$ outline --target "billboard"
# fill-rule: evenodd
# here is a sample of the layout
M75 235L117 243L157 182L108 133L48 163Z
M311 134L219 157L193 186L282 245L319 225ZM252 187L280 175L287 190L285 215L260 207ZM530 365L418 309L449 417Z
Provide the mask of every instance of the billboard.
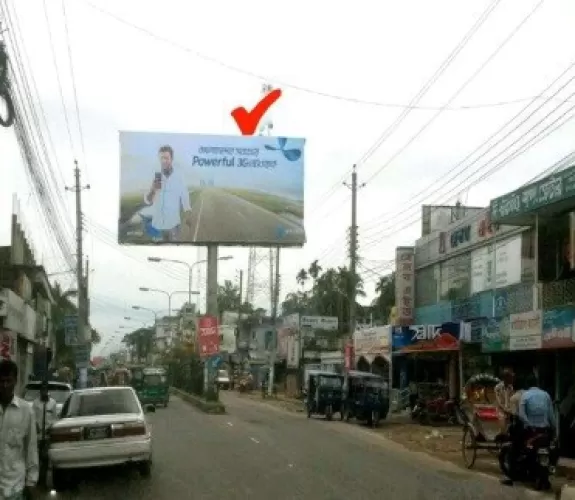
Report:
M233 246L237 245L299 247L305 243L304 217L304 139L260 136L221 136L179 133L120 132L120 208L118 238L119 244L130 245L170 244L204 245L213 244Z

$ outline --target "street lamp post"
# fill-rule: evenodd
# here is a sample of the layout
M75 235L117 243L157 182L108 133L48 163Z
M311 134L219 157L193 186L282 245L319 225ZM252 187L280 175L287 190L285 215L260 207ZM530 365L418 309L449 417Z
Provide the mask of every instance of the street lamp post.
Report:
M197 261L190 265L190 264L184 261L172 259L168 259L157 257L148 257L148 261L158 263L162 262L166 262L183 265L187 267L189 272L188 283L188 304L192 305L191 304L192 289L193 277L193 271L195 267L200 264L207 263L207 260L203 260ZM233 256L229 255L218 258L219 261L229 260L233 259ZM200 293L197 291L196 295Z
M192 294L197 295L199 294L199 292L190 290L186 291L180 291L166 292L168 291L152 288L144 287L140 287L139 290L143 292L153 292L165 294L168 298L168 310L169 314L168 315L171 319L171 300L173 295L177 294L186 293L191 297Z

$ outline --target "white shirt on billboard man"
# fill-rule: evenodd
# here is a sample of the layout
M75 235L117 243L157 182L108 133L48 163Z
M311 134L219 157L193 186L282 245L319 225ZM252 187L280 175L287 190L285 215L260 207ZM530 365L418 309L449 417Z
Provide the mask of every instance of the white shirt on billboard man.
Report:
M174 168L173 163L174 152L172 146L166 145L159 148L159 157L161 165L161 172L156 172L149 192L144 197L146 204L152 206L152 226L157 230L162 232L162 241L179 241L182 221L181 211L184 210L184 222L189 225L191 220L190 194L184 178L180 171Z

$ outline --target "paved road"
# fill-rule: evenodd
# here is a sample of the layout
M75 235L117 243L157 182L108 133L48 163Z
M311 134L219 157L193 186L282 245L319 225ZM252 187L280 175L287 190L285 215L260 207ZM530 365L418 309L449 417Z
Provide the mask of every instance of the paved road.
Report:
M300 225L230 193L217 189L203 189L192 205L192 222L189 227L183 226L181 237L182 241L205 242L203 241L234 243L247 241L255 243L268 244L277 244L278 240L285 244L302 244L303 230Z
M419 454L412 453L354 424L308 420L303 415L289 413L227 393L223 398L228 407L228 415L209 416L199 412L175 397L168 409L159 409L152 419L156 443L152 478L144 479L124 471L98 475L80 484L79 491L69 495L49 498L73 498L79 500L183 500L190 499L213 500L297 500L382 500L483 500L489 498L504 500L539 497L522 489L501 487L496 480L462 470Z

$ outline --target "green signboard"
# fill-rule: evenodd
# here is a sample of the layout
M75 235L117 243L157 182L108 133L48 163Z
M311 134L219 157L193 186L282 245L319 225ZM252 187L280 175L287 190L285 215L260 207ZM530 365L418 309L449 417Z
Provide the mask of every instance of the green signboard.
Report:
M502 319L489 319L484 327L481 338L481 348L482 352L487 353L500 352L509 350L509 321L507 317Z
M531 212L543 207L559 202L571 197L575 197L575 165L562 171L544 178L521 188L517 190L492 200L490 204L490 216L492 222L498 222L507 217L511 217Z

